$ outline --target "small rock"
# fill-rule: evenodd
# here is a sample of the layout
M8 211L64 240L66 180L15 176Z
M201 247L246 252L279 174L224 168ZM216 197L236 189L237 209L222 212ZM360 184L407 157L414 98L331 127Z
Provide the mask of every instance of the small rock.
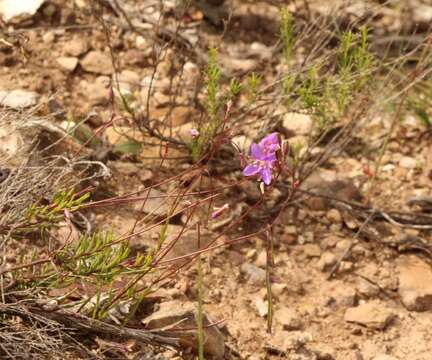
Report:
M417 164L417 160L411 157L403 156L399 161L399 166L400 166L405 169L413 169L415 168Z
M255 261L255 263L258 267L262 268L266 268L267 264L267 256L266 251L261 251L258 255Z
M417 24L423 24L427 26L429 26L432 21L432 6L420 3L413 7L413 21Z
M0 3L0 15L6 23L12 20L18 19L19 20L23 20L32 16L33 16L44 2L44 0L28 0L24 1L8 0L2 0Z
M398 277L399 281L399 293L404 304L409 310L416 311L425 311L432 310L432 271L430 266L425 262L419 259L415 256L402 256L397 261L397 268L399 273Z
M390 355L385 354L381 354L376 356L372 359L375 360L397 360L399 359L395 357Z
M382 304L378 302L370 302L356 307L348 308L345 313L344 320L348 322L356 323L373 329L378 329L383 330L396 316L393 310Z
M52 44L55 40L55 33L52 31L47 31L42 35L42 39L44 43L48 44Z
M110 83L110 78L106 76L100 76L93 82L85 84L85 93L91 105L102 105L108 102L109 98L109 92L108 87Z
M273 283L271 287L272 292L273 296L278 297L283 294L283 292L287 290L287 286L286 284L278 283Z
M128 49L125 53L123 57L125 64L135 66L145 66L147 62L148 59L148 55L142 50L132 49ZM148 49L151 51L151 48Z
M73 72L76 68L78 64L78 58L74 57L60 57L56 59L57 63L60 65L61 69L66 71L69 72Z
M291 350L296 350L313 341L313 337L309 332L295 331L290 332L284 331L278 331L272 337L269 344L271 349L272 348L276 349L281 352L287 352Z
M357 288L358 292L368 298L371 298L379 295L380 291L378 287L373 285L367 281L363 279L360 279Z
M113 74L112 78L114 87L117 89L117 87L119 87L122 94L132 93L133 91L138 90L140 82L140 76L136 72L128 70L124 70L119 74Z
M271 48L268 47L262 43L258 42L253 42L250 46L250 54L258 57L262 59L267 59L271 57L272 56L272 52Z
M321 253L321 251L320 247L316 244L305 244L303 247L303 251L306 256L311 258L314 257L320 257Z
M276 311L275 316L277 320L282 326L284 330L292 331L293 330L300 330L302 326L302 323L301 318L297 311L294 309L286 307L283 307Z
M268 315L268 303L260 298L258 298L255 302L255 306L257 310L260 317L264 317Z
M313 125L313 121L310 115L304 114L292 113L288 113L283 116L282 126L293 135L307 135L311 132Z
M293 235L297 235L297 227L294 225L288 225L290 226L285 226L284 229L284 233L286 234Z
M327 212L326 216L329 221L333 223L337 223L337 224L342 222L342 216L338 209L331 209Z
M183 65L183 75L186 82L190 85L196 84L199 79L201 75L199 68L196 64L189 61Z
M182 304L176 300L160 304L160 309L148 317L142 320L142 322L148 330L165 328L166 334L180 339L180 344L186 348L190 347L196 351L197 347L196 312L194 304ZM217 326L205 326L213 323L204 313L204 352L218 359L222 359L225 352L224 338ZM170 332L170 325L173 329L181 327L182 331L175 331Z
M247 263L243 263L245 264L242 264L240 269L243 274L246 275L247 279L253 284L257 285L261 285L265 283L266 277L266 271L253 264Z
M114 71L111 59L109 54L104 52L98 51L90 51L80 62L81 66L85 71L98 74L109 75L113 73Z
M88 51L88 42L83 38L73 38L73 39L66 42L63 46L63 52L67 55L74 57L78 57Z
M312 196L305 200L305 202L312 210L329 210L329 208L332 204L332 201L328 197L350 202L361 202L362 196L359 190L352 181L348 179L338 178L333 173L317 172L309 176L301 185L302 188L318 195L324 196L324 198L319 196L315 197Z
M0 106L4 106L9 107L13 109L18 110L32 106L36 105L39 96L37 93L30 91L17 89L17 90L4 91L0 91Z
M311 347L311 351L315 354L317 358L315 359L320 360L334 360L336 359L336 355L337 353L335 349L328 345L323 343L319 343Z
M331 252L327 251L322 254L321 255L320 259L317 264L318 269L319 269L322 271L326 271L336 264L337 260L337 257Z
M220 61L223 68L227 70L229 73L242 71L243 72L248 72L254 69L257 65L258 61L254 59L241 59L230 57L221 57Z

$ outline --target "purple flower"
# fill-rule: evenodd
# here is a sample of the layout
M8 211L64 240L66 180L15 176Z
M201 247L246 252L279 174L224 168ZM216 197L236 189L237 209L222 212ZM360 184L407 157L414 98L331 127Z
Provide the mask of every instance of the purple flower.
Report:
M195 138L199 136L199 131L197 129L193 128L192 127L189 131L190 136L193 138Z
M246 176L258 176L258 180L263 181L265 185L270 185L273 177L272 172L274 169L277 162L276 151L280 149L279 137L278 133L272 133L261 140L259 144L253 143L251 146L251 156L252 160L243 170L243 174Z
M279 133L275 132L263 138L259 143L259 145L263 150L265 154L275 153L276 151L280 149Z

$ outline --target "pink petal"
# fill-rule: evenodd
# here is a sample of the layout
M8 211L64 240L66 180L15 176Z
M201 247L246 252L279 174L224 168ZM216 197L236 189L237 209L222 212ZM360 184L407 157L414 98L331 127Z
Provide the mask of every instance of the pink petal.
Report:
M279 145L279 134L276 132L273 133L265 137L260 141L259 145L260 145L263 147L270 147L270 146L274 147L278 147Z
M243 174L246 176L252 176L257 174L260 172L260 168L258 165L252 164L248 164L243 170Z
M254 142L251 146L251 154L254 159L261 160L264 156L264 154L262 150L261 146L260 146Z
M262 180L266 185L270 185L270 184L272 180L272 176L271 169L267 167L266 166L263 170L262 168L261 175Z

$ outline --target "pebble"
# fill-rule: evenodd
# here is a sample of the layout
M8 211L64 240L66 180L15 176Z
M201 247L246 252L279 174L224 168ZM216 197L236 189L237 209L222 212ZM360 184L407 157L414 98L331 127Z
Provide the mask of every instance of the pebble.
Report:
M3 21L7 23L12 20L19 19L17 20L28 18L34 15L42 4L43 4L45 0L29 0L18 2L15 0L4 0L0 2L0 16Z
M298 312L294 309L287 307L282 307L275 312L275 319L282 325L283 329L289 331L296 330L300 330L302 327L302 321L300 316Z
M88 72L93 73L107 75L111 75L114 71L111 59L109 54L105 52L97 51L90 51L80 62L83 69Z
M396 316L393 310L389 308L384 304L377 302L370 302L354 307L348 308L345 313L344 318L345 322L355 323L374 329L378 329L383 330Z
M397 360L399 359L395 357L390 355L385 354L381 354L376 356L372 359L375 360Z
M248 281L255 285L261 285L265 283L266 277L266 271L253 264L248 263L244 263L243 265L242 263L240 270L246 277Z
M141 321L149 330L156 329L172 326L180 327L186 329L175 333L180 339L180 344L197 349L196 311L193 303L182 303L178 301L170 301L165 303L160 304L160 309ZM224 338L217 326L204 326L204 352L211 356L213 356L217 359L223 359L225 352L225 347ZM206 325L213 322L205 313L203 323Z
M419 259L415 256L402 256L397 261L397 265L399 285L398 291L401 297L403 303L410 311L425 311L432 310L432 271L430 266L425 262Z
M271 338L269 342L270 347L276 349L281 352L285 352L298 349L303 346L313 341L313 337L309 332L295 331L287 332L289 331L277 331Z
M264 317L268 315L268 303L260 298L257 298L255 302L255 306L260 317Z
M64 70L67 72L73 72L76 68L78 64L79 61L78 58L74 57L58 57L56 60L62 70Z
M320 247L316 244L305 244L303 247L303 251L306 256L311 258L314 257L320 257L321 253L321 251Z
M110 78L106 76L100 76L95 79L95 81L90 83L86 83L84 87L85 89L85 93L91 105L101 105L107 103L109 99L109 93L108 86L110 82Z
M81 38L74 38L64 43L63 48L63 52L67 55L75 57L78 57L88 51L88 43L85 39Z
M337 257L331 252L327 251L323 253L322 252L320 259L317 264L318 269L319 269L324 272L328 270L337 263Z
M18 110L32 106L36 105L39 97L37 93L30 91L18 89L14 90L0 91L0 105L8 107L13 109Z
M335 349L328 345L323 343L318 343L311 348L311 351L316 355L316 359L319 360L334 360L336 359L336 355L337 353Z
M119 87L122 94L132 93L133 91L138 90L140 82L140 78L139 74L133 71L128 70L124 70L119 74L115 75L114 73L112 77L113 83L114 84L116 89L117 85L117 80L118 82L118 87Z
M329 221L333 223L341 223L343 218L342 217L341 213L336 209L331 209L327 212L326 216Z
M417 164L417 160L411 157L404 156L399 160L399 164L402 168L407 169L413 169L415 168Z
M287 113L283 116L282 125L286 130L290 132L292 136L295 135L307 135L311 132L313 125L313 120L310 115L304 114L294 113L290 112L292 113Z
M55 40L55 33L52 31L47 31L42 35L42 39L44 43L48 44L52 44Z
M267 262L267 256L266 251L261 251L258 255L255 261L255 263L258 267L262 268L266 268Z

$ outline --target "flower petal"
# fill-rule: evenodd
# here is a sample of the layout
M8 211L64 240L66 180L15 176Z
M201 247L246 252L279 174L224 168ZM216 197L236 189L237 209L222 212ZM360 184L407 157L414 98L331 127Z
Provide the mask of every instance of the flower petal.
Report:
M262 160L264 156L264 154L262 148L258 144L254 143L251 146L251 155L254 159L258 160Z
M261 170L261 175L262 181L263 181L265 185L270 185L270 184L272 180L272 176L271 169L268 167L266 167Z
M272 163L273 162L277 160L277 158L275 154L276 153L270 153L266 155L265 155L262 160L266 162Z
M258 165L254 164L248 164L243 170L244 177L245 176L252 176L257 174L260 172L260 168Z
M279 134L276 132L273 133L265 137L260 141L259 145L260 145L263 147L268 147L272 146L274 148L279 146Z

